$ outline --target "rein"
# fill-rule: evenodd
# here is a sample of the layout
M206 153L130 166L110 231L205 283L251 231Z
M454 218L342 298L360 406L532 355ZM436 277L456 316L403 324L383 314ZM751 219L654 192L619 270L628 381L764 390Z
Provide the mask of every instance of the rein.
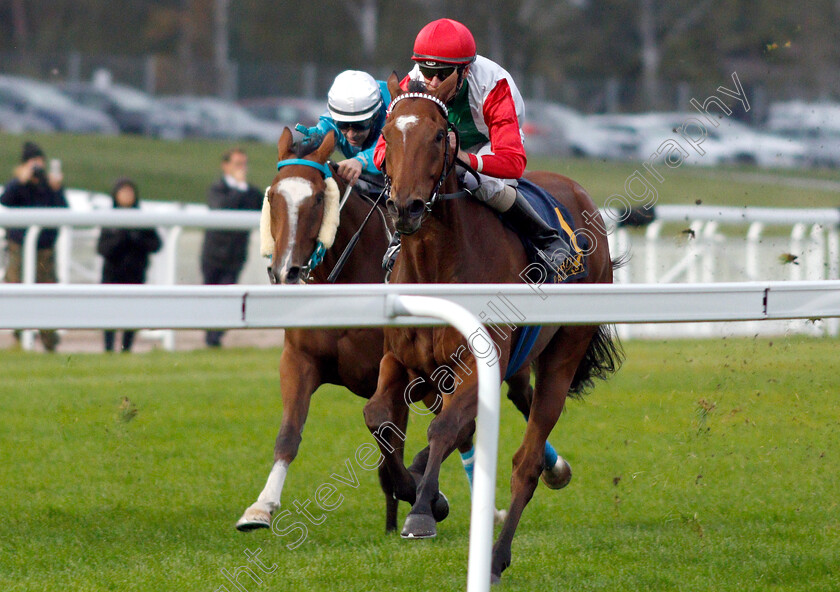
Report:
M368 213L358 229L347 245L334 266L327 279L327 283L335 283L347 260L355 248L368 221L373 213L377 208L383 196L387 194L388 188L388 183L379 195L373 202L372 208Z

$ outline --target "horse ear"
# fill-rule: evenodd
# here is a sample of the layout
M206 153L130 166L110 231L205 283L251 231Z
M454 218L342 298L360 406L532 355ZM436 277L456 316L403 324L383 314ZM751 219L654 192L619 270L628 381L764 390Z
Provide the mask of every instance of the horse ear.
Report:
M293 139L292 133L288 127L284 127L284 129L278 141L278 160L284 160L286 156L291 152L291 147Z
M457 70L451 73L438 87L434 92L434 96L442 101L446 104L454 97L458 80L458 74Z
M324 137L317 150L316 150L311 154L319 163L325 163L332 153L335 146L335 136L334 131L330 130Z
M399 79L397 73L393 70L391 74L388 78L387 85L392 100L404 92L401 88L399 84Z

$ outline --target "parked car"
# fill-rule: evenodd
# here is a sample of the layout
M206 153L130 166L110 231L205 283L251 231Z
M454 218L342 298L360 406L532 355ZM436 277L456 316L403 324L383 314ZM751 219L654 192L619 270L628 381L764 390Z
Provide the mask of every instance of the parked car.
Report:
M700 121L707 135L700 147L707 153L701 156L689 148L690 157L685 160L693 164L704 165L730 162L755 165L765 168L787 168L803 166L805 162L805 148L802 143L775 135L761 132L730 117L721 117L714 119L720 124L715 127L708 122L704 115L697 112L656 112L640 114L608 116L612 122L632 127L645 139L640 145L641 151L638 157L642 160L648 159L658 139L660 144L671 136L687 146L686 141L680 139L680 129L687 124L686 132L698 136L702 131L696 121Z
M276 143L282 132L284 126L277 123L256 118L239 105L219 99L210 97L178 96L161 99L162 103L174 111L188 123L187 131L190 135L211 138L258 141L268 143Z
M647 113L643 114L629 114L596 116L604 127L611 130L619 129L636 138L637 148L634 158L641 161L663 161L668 156L680 164L684 163L696 166L713 166L735 162L737 157L737 148L728 145L717 139L706 137L700 145L703 153L689 147L686 141L681 138L678 129L690 119L686 116L680 118L668 113ZM672 145L668 145L668 140L676 140L685 153L680 151ZM699 134L701 130L695 130L689 125L687 132L693 137Z
M308 127L315 126L322 114L327 113L326 101L322 101L293 97L261 97L241 100L237 103L259 119L276 122L292 128L299 123Z
M804 143L806 151L806 160L810 166L836 168L840 167L840 104L824 102L816 103L808 103L800 101L770 104L769 115L766 127L771 132L789 139Z
M120 128L107 114L78 104L49 84L15 76L0 75L0 104L20 114L33 115L46 120L59 131L83 133L117 134Z
M131 87L117 84L99 85L92 83L66 83L58 86L61 91L80 104L105 112L117 122L121 132L147 135L175 140L185 137L185 122L179 118L177 114L148 94Z
M793 128L818 128L825 129L831 132L840 132L840 103L826 102L820 102L812 103L803 101L773 102L768 109L768 118L766 126L769 132L776 132Z
M0 105L0 130L9 133L20 134L28 132L50 133L55 131L55 127L50 121L31 113L21 113L11 108Z
M566 106L550 102L536 101L526 101L524 121L522 125L525 136L526 152L534 154L570 155L581 157L620 160L634 157L638 149L638 139L632 134L620 129L610 129L595 118L585 116Z

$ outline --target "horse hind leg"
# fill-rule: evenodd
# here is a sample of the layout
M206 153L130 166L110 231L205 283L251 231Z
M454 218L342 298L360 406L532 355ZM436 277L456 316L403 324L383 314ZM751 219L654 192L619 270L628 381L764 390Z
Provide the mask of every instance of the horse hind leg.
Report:
M297 455L302 437L302 431L307 417L312 394L321 383L320 374L314 361L308 356L288 346L281 355L280 366L281 390L283 405L280 428L276 439L274 451L274 462L265 486L255 503L247 508L235 525L238 530L245 532L262 528L270 528L272 515L280 505L282 491L289 466Z
M498 582L503 571L510 565L512 540L524 510L533 495L544 466L545 443L561 413L576 369L585 353L592 335L592 329L587 327L562 328L538 360L537 384L534 394L530 415L522 444L515 454L513 460L513 472L511 478L511 502L507 517L493 549L491 568L491 577L494 582Z
M568 485L572 476L571 466L554 448L547 440L544 451L544 469L539 477L548 488L556 490L561 489ZM528 420L533 393L533 389L530 384L530 368L525 367L514 375L507 381L508 387L508 398L520 412Z
M381 464L378 469L380 485L385 495L386 523L385 527L386 533L394 532L397 528L398 508L399 501L395 495L394 486L387 468L384 464Z

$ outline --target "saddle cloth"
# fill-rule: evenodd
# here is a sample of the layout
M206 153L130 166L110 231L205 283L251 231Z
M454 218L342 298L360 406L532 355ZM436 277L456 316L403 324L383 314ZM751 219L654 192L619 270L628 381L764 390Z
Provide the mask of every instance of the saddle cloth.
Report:
M521 177L518 181L517 190L529 203L545 222L555 229L568 246L570 257L566 258L555 280L558 284L582 279L586 277L587 270L585 253L589 247L589 241L585 235L575 235L574 221L566 207L558 203L546 190ZM520 235L522 241L531 262L540 262L536 255L537 248L527 237Z
M566 259L561 267L561 274L555 276L558 284L586 278L587 270L585 253L589 246L589 241L584 235L576 236L573 219L567 209L556 201L546 190L523 178L518 180L518 191L547 223L557 230L559 234L567 244L571 256ZM504 379L508 379L519 370L530 352L541 330L541 326L524 326L521 331L518 339L513 348ZM536 254L537 248L527 237L520 235L531 263L541 263Z

